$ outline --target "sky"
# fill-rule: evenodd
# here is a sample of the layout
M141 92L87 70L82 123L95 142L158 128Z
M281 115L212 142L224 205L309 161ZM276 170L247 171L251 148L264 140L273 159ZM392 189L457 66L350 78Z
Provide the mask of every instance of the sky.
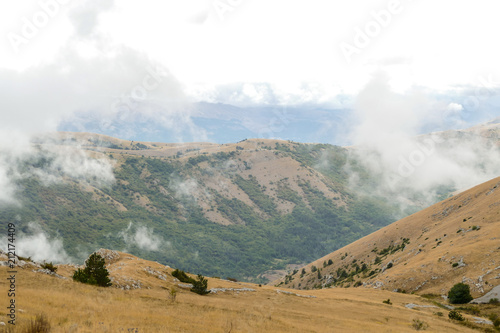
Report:
M38 153L29 143L33 135L62 129L103 133L126 139L153 141L193 141L234 142L251 137L280 138L303 142L320 142L358 146L362 162L388 184L381 195L398 193L397 199L403 204L416 194L409 187L428 197L429 203L437 197L431 193L438 186L469 187L496 176L500 164L498 149L479 140L444 142L439 136L425 142L414 138L419 134L450 129L468 128L500 117L500 60L498 5L495 1L366 0L352 1L316 0L142 0L26 0L0 2L0 188L0 204L16 204L16 180L33 176L12 170L12 166ZM41 178L57 183L60 171L79 180L94 179L103 184L114 182L110 161L91 159L80 150L70 154L46 148L55 162ZM139 244L150 232L140 226L123 232L123 239ZM36 242L47 243L42 234Z
M427 1L395 0L346 2L326 0L299 1L227 0L141 1L124 0L82 1L60 0L0 2L0 134L27 133L61 130L100 132L126 139L153 141L208 141L224 143L268 133L270 137L306 142L323 142L343 145L354 144L356 128L366 121L356 109L361 91L378 81L401 98L427 100L413 119L418 126L410 134L468 127L500 117L500 75L497 63L500 51L495 34L500 28L495 1ZM235 111L195 105L199 102L221 103L241 108ZM386 120L398 128L404 117L392 117ZM377 119L378 112L375 104L370 113ZM285 126L273 126L277 119ZM270 127L288 129L276 131ZM320 136L310 133L327 133Z
M499 52L494 33L500 29L495 1L355 1L351 2L324 0L301 1L225 0L146 1L116 0L94 1L40 0L36 1L6 2L1 3L1 68L21 73L20 82L31 80L30 73L53 66L60 71L69 70L78 61L89 61L89 71L99 71L100 76L113 73L103 73L97 62L125 61L132 55L157 63L170 72L186 95L195 99L218 102L219 91L241 84L239 93L249 97L250 103L266 103L265 97L258 84L268 84L284 105L304 102L343 105L340 96L357 94L378 69L388 73L390 86L395 91L403 93L415 87L429 89L436 93L458 93L486 85L497 87L500 77L496 67ZM140 74L124 77L140 84ZM140 63L128 68L140 72Z

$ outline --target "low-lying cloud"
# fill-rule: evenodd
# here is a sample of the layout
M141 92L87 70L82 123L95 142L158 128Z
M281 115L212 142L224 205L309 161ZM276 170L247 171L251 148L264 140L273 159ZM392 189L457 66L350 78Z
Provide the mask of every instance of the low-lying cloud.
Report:
M158 251L161 247L163 245L169 246L169 242L165 242L162 237L154 234L154 229L146 227L141 225L137 226L130 222L127 228L119 233L119 235L125 242L127 247L135 246L142 250L153 251Z
M63 240L57 237L52 237L43 231L40 225L34 222L30 222L28 225L29 233L27 234L20 233L16 239L16 254L24 257L28 257L37 262L44 262L42 261L57 263L69 263L74 260L65 252L63 245ZM8 248L4 238L0 239L0 247L5 250Z
M462 190L498 176L500 165L500 156L497 145L483 137L480 132L472 130L441 132L421 136L417 134L431 122L437 127L439 123L448 121L451 113L454 119L460 119L460 113L464 109L457 103L446 104L431 100L417 90L404 94L397 94L390 90L387 76L378 72L359 95L355 108L357 123L352 132L352 140L355 146L352 150L353 157L362 163L379 181L376 186L370 187L360 182L359 175L351 169L351 184L363 194L383 196L400 204L402 208L416 204L422 206L429 205L437 200L443 188Z
M8 143L13 142L12 138L2 140L0 147L0 183L2 190L0 197L0 206L11 204L20 204L17 182L30 178L36 178L45 186L62 182L67 179L100 187L110 186L114 181L113 164L108 158L91 156L87 151L82 150L78 144L63 146L49 140L45 142L43 137L39 137L36 144L29 141L29 136L21 135L19 139L24 142L8 146Z

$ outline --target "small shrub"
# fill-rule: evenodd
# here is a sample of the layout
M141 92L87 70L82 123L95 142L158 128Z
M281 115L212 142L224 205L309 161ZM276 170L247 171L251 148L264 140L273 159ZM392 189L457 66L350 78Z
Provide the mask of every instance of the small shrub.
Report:
M470 293L470 290L469 286L463 283L457 283L452 287L448 293L448 296L450 303L455 304L464 304L470 302L473 298Z
M449 312L448 316L451 320L464 321L465 319L460 312L456 310L453 310Z
M425 322L418 319L413 319L412 327L416 330L418 331L421 330L425 330L427 329L429 325Z
M388 264L386 268L387 269L389 269L393 267L393 263L392 262Z
M440 317L443 317L444 313L443 315L443 312L437 312L434 314Z
M311 272L313 272L317 271L317 267L313 265L311 268Z
M44 314L40 314L35 317L35 320L31 320L29 325L26 331L28 333L46 333L50 332L51 327L49 322L48 322L47 318Z
M495 313L492 313L488 315L488 318L492 321L495 328L499 329L500 327L500 320L499 316Z
M497 298L492 298L489 300L489 304L495 305L499 305L500 303L499 299Z
M55 273L57 271L57 267L54 266L52 262L48 263L45 263L41 264L41 266L43 269L47 269L52 272Z
M193 284L195 280L187 275L184 271L177 269L172 272L172 275L180 281L185 283L189 283Z
M453 269L454 268L458 266L460 264L456 262L452 264Z
M172 287L169 291L169 295L172 302L175 302L176 300L176 298L178 291L175 287Z
M390 299L386 299L388 300L384 300L383 303L385 304L392 305L392 301L391 303Z
M363 283L361 281L357 281L354 285L354 287L358 287L362 285Z
M200 274L198 274L198 276L197 280L194 280L192 284L193 284L193 288L191 288L191 291L201 295L205 295L209 293L209 292L207 289L208 281Z

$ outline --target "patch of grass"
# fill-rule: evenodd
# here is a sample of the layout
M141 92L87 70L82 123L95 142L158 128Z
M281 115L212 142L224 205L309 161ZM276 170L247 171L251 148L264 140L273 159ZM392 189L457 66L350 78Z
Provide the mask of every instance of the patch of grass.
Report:
M50 324L45 314L41 314L36 316L34 320L31 320L26 330L27 333L46 333L50 332L51 328Z
M479 307L475 306L466 306L462 307L455 308L457 309L465 312L472 315L480 315L480 311Z
M422 294L421 297L427 299L435 299L440 297L439 295L431 293L426 293L428 294Z
M500 320L499 316L495 313L490 313L488 317L493 323L494 327L498 329L500 328Z
M413 319L412 327L416 330L418 331L421 330L425 330L430 326L427 323L419 319Z

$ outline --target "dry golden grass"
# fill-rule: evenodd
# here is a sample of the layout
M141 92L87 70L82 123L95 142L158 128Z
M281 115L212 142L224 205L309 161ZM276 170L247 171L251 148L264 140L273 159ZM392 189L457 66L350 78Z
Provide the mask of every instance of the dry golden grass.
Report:
M108 267L115 282L121 285L141 283L141 289L122 290L115 287L105 288L90 286L72 281L70 277L75 267L60 265L57 272L67 278L63 279L32 271L34 267L19 268L17 276L17 293L16 298L18 322L15 332L22 332L23 327L38 314L46 314L54 332L137 332L172 332L413 332L412 323L415 318L429 324L428 332L470 332L470 329L449 321L444 310L433 308L414 310L407 309L404 305L409 303L430 304L427 300L416 296L371 289L335 289L308 291L293 291L303 295L313 295L317 298L307 298L275 292L278 288L214 279L209 279L209 288L252 288L256 291L225 292L200 296L178 286L171 274L171 269L157 263L147 261L119 252L119 258L112 260ZM6 290L6 267L1 267L0 290ZM5 306L0 307L0 321L7 322ZM169 295L171 288L179 289L176 300L172 301ZM381 302L389 297L393 305L388 305ZM436 311L444 311L445 317L435 316ZM158 276L167 278L162 280Z
M307 274L301 279L298 274L289 286L311 287L319 283L316 273L310 273L312 264L322 269L323 277L331 274L336 278L336 269L351 265L355 258L358 263L363 262L371 264L371 269L385 267L391 260L394 266L371 278L361 274L354 277L354 281L359 281L371 284L382 281L383 289L392 290L398 288L409 292L446 294L453 285L463 281L470 285L473 297L479 297L500 283L500 186L500 178L496 178L452 197L379 230L306 266ZM381 265L374 265L376 255L375 248L379 252L392 244L400 244L403 238L409 238L410 242L403 250L387 256L377 255L383 259ZM333 265L323 268L323 261L333 260ZM452 267L454 263L459 263L462 257L465 266ZM348 257L342 259L346 252Z

